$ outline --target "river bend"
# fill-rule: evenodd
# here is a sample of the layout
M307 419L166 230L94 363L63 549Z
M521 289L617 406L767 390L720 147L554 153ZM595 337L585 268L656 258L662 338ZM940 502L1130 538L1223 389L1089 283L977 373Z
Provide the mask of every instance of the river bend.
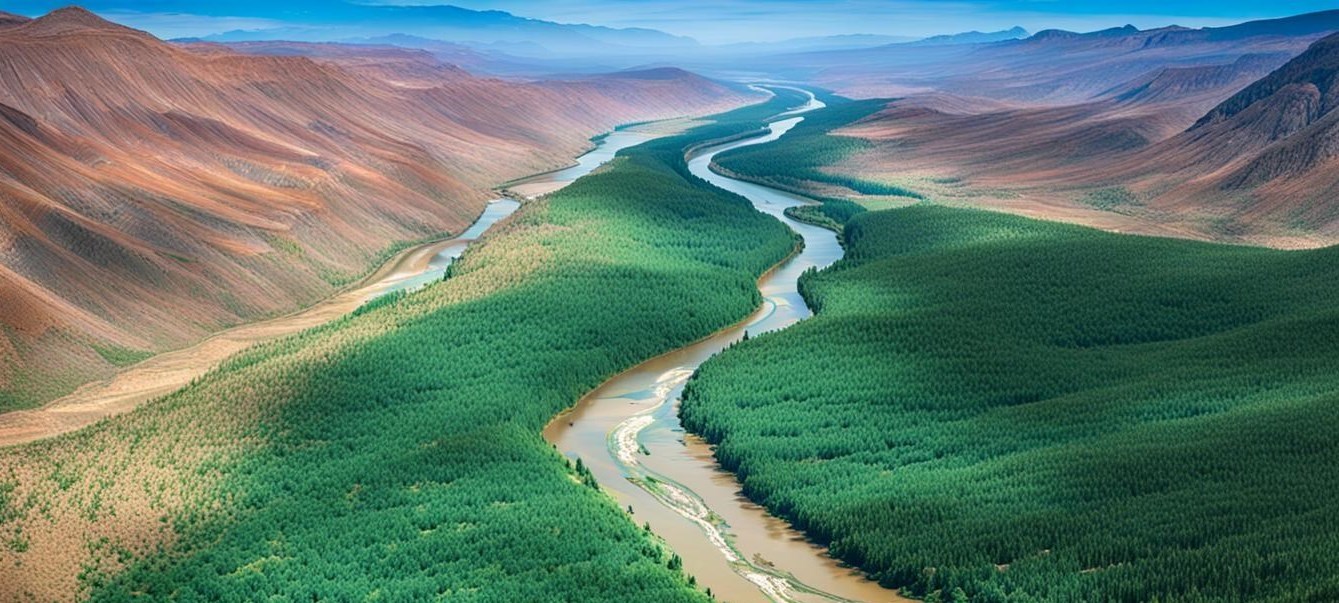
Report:
M765 302L750 318L699 342L649 360L613 378L583 398L574 409L552 421L543 435L567 456L580 458L621 504L632 507L634 521L647 523L683 558L685 570L722 600L737 602L826 602L903 600L893 591L883 588L828 556L826 550L807 541L801 534L742 496L735 476L721 469L706 444L683 430L676 411L683 385L701 363L743 337L784 328L812 315L796 288L804 270L826 267L841 258L843 252L833 231L791 220L783 214L786 208L813 203L805 198L713 173L709 167L715 155L732 149L777 141L804 118L800 114L825 106L813 96L806 105L775 117L766 135L700 149L688 158L690 172L714 185L747 198L756 208L781 220L804 238L804 248L758 281Z

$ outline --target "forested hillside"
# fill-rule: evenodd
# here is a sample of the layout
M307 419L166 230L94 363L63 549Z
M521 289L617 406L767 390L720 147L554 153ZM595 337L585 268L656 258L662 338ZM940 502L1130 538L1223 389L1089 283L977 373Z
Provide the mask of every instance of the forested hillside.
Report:
M582 472L553 451L538 434L548 420L606 378L648 357L692 341L747 315L760 301L754 279L793 250L793 233L746 202L686 175L683 149L703 141L755 131L763 119L804 100L785 92L768 103L735 111L685 134L630 149L609 166L547 199L529 203L451 268L446 281L406 297L391 297L336 323L242 354L179 393L74 434L0 452L0 578L0 600L66 600L80 593L96 600L401 600L443 598L455 601L698 601L707 599L659 541L639 528Z
M856 137L829 135L832 130L849 125L884 109L889 102L886 98L855 101L825 93L820 98L829 105L824 110L808 114L787 135L785 144L744 147L722 153L713 161L713 168L735 177L795 193L825 196L852 195L892 196L920 200L924 196L905 187L862 179L836 173L828 169L855 154L873 147L872 143Z
M987 212L924 205L860 214L845 225L847 259L800 282L816 316L789 329L747 340L705 364L686 388L682 414L685 426L715 444L716 457L742 480L745 493L884 583L921 597L960 601L1332 600L1339 596L1339 503L1332 494L1339 488L1339 308L1339 248L1292 252L1123 235Z
M712 113L749 102L739 90L675 69L623 73L558 82L512 82L476 77L424 53L363 45L297 45L263 57L215 45L174 45L71 6L36 19L0 19L0 412L36 406L159 352L181 348L221 329L289 312L325 299L410 244L461 232L479 215L494 185L561 165L586 146L588 137L624 122Z

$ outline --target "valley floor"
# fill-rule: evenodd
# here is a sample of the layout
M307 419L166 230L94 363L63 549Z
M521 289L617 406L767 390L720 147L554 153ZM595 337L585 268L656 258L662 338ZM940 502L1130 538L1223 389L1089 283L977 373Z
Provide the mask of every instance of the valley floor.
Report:
M446 280L412 295L387 297L334 322L243 352L180 391L131 412L64 436L3 450L0 466L0 600L67 599L120 600L132 596L241 600L269 598L451 597L456 600L522 600L699 601L707 598L659 539L639 528L594 485L585 469L558 456L538 435L545 423L607 377L642 360L691 341L748 315L759 301L755 278L790 252L795 240L785 227L736 198L688 177L682 151L693 143L739 135L800 99L784 94L769 102L726 114L685 134L650 143L555 195L527 204L450 269Z

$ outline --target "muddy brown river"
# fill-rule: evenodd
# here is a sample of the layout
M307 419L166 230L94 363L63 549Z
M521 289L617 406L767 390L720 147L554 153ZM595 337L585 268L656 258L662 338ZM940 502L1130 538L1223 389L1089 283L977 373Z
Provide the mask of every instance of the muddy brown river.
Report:
M689 161L690 171L715 185L747 197L757 209L779 218L805 239L804 249L758 281L766 301L749 319L697 343L650 360L614 378L584 397L572 411L552 421L543 436L569 456L582 458L608 492L633 509L635 522L648 522L684 560L685 569L722 600L738 602L900 601L905 599L841 565L786 524L741 496L733 475L720 469L707 445L683 432L677 417L678 398L684 382L703 361L748 333L756 334L784 328L812 315L797 291L797 279L808 267L826 267L843 255L833 232L793 221L783 215L784 208L809 203L801 197L712 173L708 168L714 155L733 148L776 141L803 119L799 114L824 106L812 97L809 104L775 118L767 135L699 150ZM519 206L512 200L492 202L477 222L458 237L408 250L358 286L302 312L221 332L191 347L155 356L103 382L91 384L42 408L0 414L0 446L16 444L68 432L174 391L242 349L328 322L379 296L400 289L415 289L437 278L465 247ZM674 131L664 128L613 132L572 167L515 182L509 189L526 196L554 191L601 165L621 149Z
M834 232L788 219L783 210L812 201L760 185L739 181L711 172L709 166L716 154L735 148L775 142L804 118L800 114L825 106L813 97L805 106L776 117L767 135L702 149L689 158L689 171L715 185L746 197L759 210L779 218L804 238L804 249L758 281L766 301L747 320L696 343L648 361L609 380L581 400L575 408L551 422L543 436L567 456L582 459L601 483L622 505L632 507L634 521L647 523L683 558L685 570L722 600L737 602L901 601L905 599L837 562L786 523L744 498L733 475L720 469L707 444L684 432L677 415L678 399L685 381L702 362L742 337L785 328L812 315L796 288L799 276L808 268L829 266L843 255Z

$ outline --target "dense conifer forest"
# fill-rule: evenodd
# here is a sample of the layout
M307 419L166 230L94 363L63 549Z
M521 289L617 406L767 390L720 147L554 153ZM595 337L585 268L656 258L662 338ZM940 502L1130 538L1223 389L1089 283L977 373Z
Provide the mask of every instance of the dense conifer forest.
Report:
M837 164L854 154L872 147L871 143L859 138L828 134L834 130L875 114L890 102L886 99L851 100L836 95L823 93L817 96L828 105L824 109L804 115L803 120L787 133L783 144L744 147L724 152L715 158L714 165L726 173L749 181L800 194L812 194L814 184L833 187L855 194L902 197L919 200L924 198L922 194L905 187L839 174L823 168ZM830 198L832 207L822 211L829 212L837 211L850 201Z
M884 583L918 597L958 601L1142 601L1333 600L1339 597L1339 439L1339 256L1339 248L1292 252L1116 234L988 212L920 205L856 215L845 226L847 257L826 271L806 274L800 285L816 316L784 331L751 338L706 363L685 390L684 425L716 445L716 457L742 480L745 493Z
M83 593L95 600L210 600L693 601L708 599L659 540L636 525L584 472L554 451L539 435L546 422L604 379L646 358L687 343L746 316L760 303L755 278L791 252L797 240L780 222L754 211L748 203L686 174L684 150L705 141L757 131L765 118L803 101L799 95L783 91L769 102L728 113L684 134L626 150L614 162L549 198L529 202L453 266L446 281L413 294L392 296L330 325L244 353L185 389L134 412L64 437L9 450L0 461L0 531L8 543L0 562L24 564L26 554L55 550L88 552L70 561Z

